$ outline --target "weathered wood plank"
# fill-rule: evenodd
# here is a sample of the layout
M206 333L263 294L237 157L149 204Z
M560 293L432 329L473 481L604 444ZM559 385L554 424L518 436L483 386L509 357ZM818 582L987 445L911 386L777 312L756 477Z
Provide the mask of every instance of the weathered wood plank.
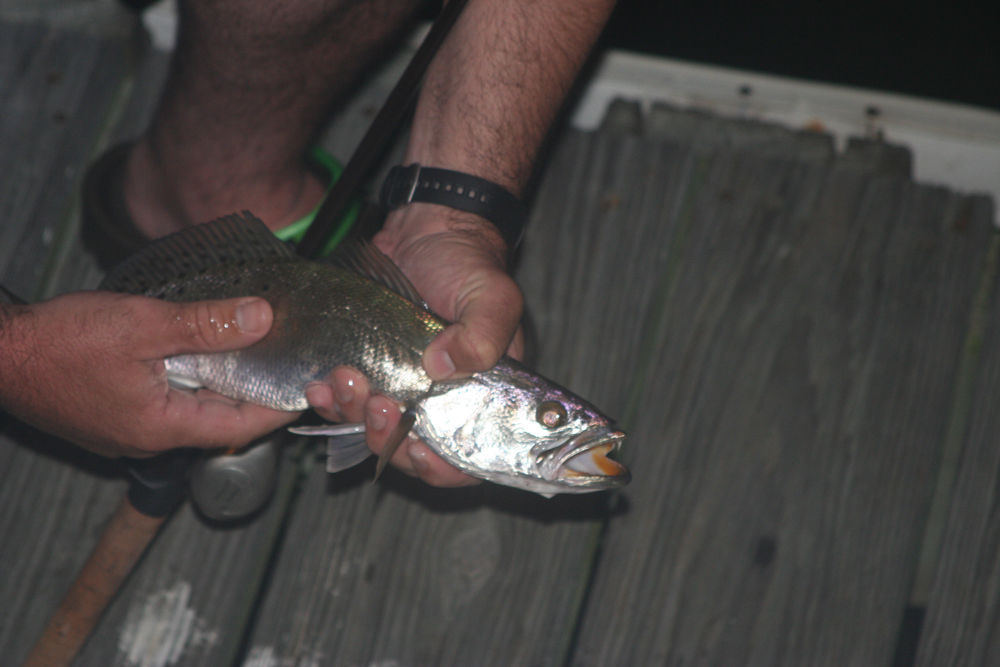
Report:
M47 255L58 235L65 229L78 182L107 116L109 107L127 72L130 47L124 40L104 40L82 34L48 30L37 45L25 45L32 55L17 83L9 92L0 124L0 155L4 156L5 169L0 181L0 219L2 223L0 246L0 280L25 297L31 297L30 286L38 284L45 266Z
M153 50L145 50L140 54L136 54L137 61L134 67L134 74L125 81L115 100L109 107L109 115L105 120L106 132L89 147L89 154L84 163L84 169L109 147L134 139L144 130L159 100L160 91L165 81L169 66L169 55ZM96 289L104 274L97 262L78 239L82 222L80 204L77 199L67 221L65 232L67 247L51 270L51 279L45 294L39 296L46 297L81 289ZM79 175L82 181L82 170Z
M939 189L916 186L899 176L870 178L871 165L843 159L826 168L735 156L714 164L713 180L693 213L697 220L679 279L664 308L649 362L655 371L625 425L634 429L627 458L646 473L624 492L630 511L610 522L572 665L637 664L889 664L911 582L950 398L949 394L989 227L983 218L963 233L951 229L963 203Z
M0 108L6 108L12 90L19 84L35 50L33 47L42 39L46 29L40 24L10 24L0 20Z
M998 432L997 393L1000 382L1000 311L994 298L989 311L988 327L982 339L975 344L982 350L982 361L971 404L972 411L935 577L920 638L916 661L919 667L990 665L1000 662L1000 622L997 581L1000 570L1000 537L997 514L997 481L1000 477L1000 452L996 436ZM975 218L993 219L992 203L983 197L969 201L969 211Z
M202 518L186 503L161 532L120 594L111 605L75 664L81 667L130 667L137 664L164 667L181 659L188 666L211 666L232 664L240 645L243 629L251 613L273 544L279 533L288 499L297 475L292 447L288 449L278 493L269 505L252 520L229 525L217 525Z
M3 69L4 112L0 118L0 199L0 280L25 297L36 295L55 237L64 230L82 165L86 164L103 123L110 100L125 75L127 44L121 40L109 41L34 25L0 25L5 39L3 49L10 58ZM0 413L0 562L3 572L0 582L0 653L9 664L19 664L69 585L124 487L116 477L117 466L17 423ZM24 51L7 52L17 44Z
M779 157L825 161L831 159L834 153L833 137L826 133L808 130L794 130L778 125L748 118L726 118L696 109L679 109L664 103L654 103L643 123L643 134L652 139L680 141L701 149L724 148L735 150L752 151L759 157Z
M5 601L0 613L0 652L10 664L20 664L66 591L96 540L99 529L110 516L125 484L112 476L114 470L96 456L87 456L75 448L36 431L5 422L0 439L0 498L4 503L0 523L4 538L0 544L0 559L5 573L0 580L0 593Z

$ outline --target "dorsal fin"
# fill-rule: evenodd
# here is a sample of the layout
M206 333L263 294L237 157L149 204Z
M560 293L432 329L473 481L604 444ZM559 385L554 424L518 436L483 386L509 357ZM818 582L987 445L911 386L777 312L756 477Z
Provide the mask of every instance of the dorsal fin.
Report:
M373 243L360 237L356 237L342 243L326 261L331 264L360 274L388 288L426 310L431 310L409 280L389 257L380 251Z
M138 294L142 294L169 281L179 280L223 264L238 264L277 258L295 258L294 253L288 245L276 238L263 222L245 211L185 229L153 242L136 252L107 274L98 289Z

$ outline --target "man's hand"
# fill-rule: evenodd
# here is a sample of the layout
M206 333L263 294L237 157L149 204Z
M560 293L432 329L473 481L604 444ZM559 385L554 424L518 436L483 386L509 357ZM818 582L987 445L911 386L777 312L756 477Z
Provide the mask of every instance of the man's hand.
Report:
M257 297L181 304L107 292L72 293L30 306L8 307L0 335L0 407L26 422L105 456L147 456L176 447L238 447L294 420L299 413L280 412L222 397L206 390L189 392L168 387L163 358L177 354L225 351L249 346L264 336L271 326L272 312L267 302Z
M492 368L507 350L519 358L524 350L519 325L523 307L523 298L518 287L506 270L506 248L498 232L490 223L475 216L437 205L414 203L393 214L399 222L389 219L384 229L374 237L374 242L407 276L434 312L454 323L430 343L424 353L424 368L433 380L443 380L461 377Z
M505 270L503 241L489 223L432 204L413 204L392 215L384 230L375 236L374 243L396 262L435 312L453 323L431 342L424 352L423 366L433 380L461 377L493 367L505 352L519 358L524 348L519 326L523 303L521 292ZM314 384L307 393L311 405L326 419L366 424L368 445L376 454L382 451L401 414L397 403L383 396L371 396L365 377L351 368L336 369L328 384ZM421 441L409 437L390 459L394 466L435 486L464 486L479 482L446 463ZM466 216L466 220L453 219L456 215Z

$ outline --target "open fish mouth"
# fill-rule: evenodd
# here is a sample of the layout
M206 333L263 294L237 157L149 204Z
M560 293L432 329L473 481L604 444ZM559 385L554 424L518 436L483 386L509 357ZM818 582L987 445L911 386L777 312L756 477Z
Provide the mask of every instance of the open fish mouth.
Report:
M625 435L622 431L606 428L587 430L572 438L562 445L542 452L537 458L536 462L543 477L552 481L563 481L575 486L586 486L596 488L615 488L627 484L631 479L631 474L626 467L607 456L610 452L619 449Z

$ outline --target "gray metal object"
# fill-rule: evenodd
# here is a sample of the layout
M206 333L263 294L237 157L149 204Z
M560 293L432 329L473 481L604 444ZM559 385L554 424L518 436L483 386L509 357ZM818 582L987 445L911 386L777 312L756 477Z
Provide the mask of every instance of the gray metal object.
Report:
M208 518L218 520L231 520L248 516L262 507L272 495L277 477L280 435L273 435L235 454L203 457L193 467L190 480L191 498L198 508Z

